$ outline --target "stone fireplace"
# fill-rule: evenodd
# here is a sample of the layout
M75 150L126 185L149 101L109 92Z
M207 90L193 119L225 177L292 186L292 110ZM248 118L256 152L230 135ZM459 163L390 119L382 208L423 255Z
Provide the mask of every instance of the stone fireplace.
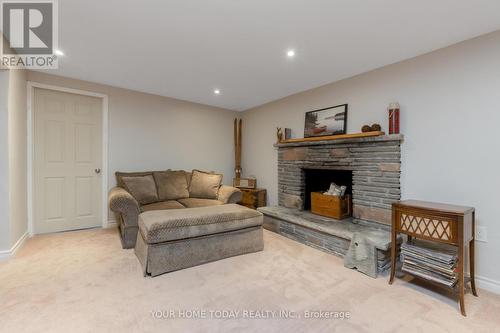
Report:
M344 257L345 267L356 268L369 276L376 277L378 273L386 270L389 265L391 210L392 203L399 200L401 193L400 180L402 135L378 136L349 138L332 140L288 142L276 144L278 155L278 206L264 207L258 208L264 215L264 227L267 229L315 248ZM348 187L346 193L351 194L353 216L342 220L337 220L312 214L309 210L311 205L310 193L316 191L326 191L331 182Z
M353 218L385 224L391 224L391 204L400 199L400 172L402 135L391 135L365 138L344 139L325 141L288 143L277 144L278 152L278 198L280 206L302 210L310 208L309 186L315 186L315 190L327 190L330 179L340 185L347 185L352 196L353 206ZM323 186L318 188L317 177L325 179ZM313 169L319 176L309 176Z

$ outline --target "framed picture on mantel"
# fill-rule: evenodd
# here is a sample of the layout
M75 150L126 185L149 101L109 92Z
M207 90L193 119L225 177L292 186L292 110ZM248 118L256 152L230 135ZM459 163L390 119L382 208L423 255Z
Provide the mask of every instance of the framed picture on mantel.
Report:
M321 109L310 111L305 114L305 122L304 137L309 137L326 136L342 134L346 134L346 128L348 104L344 104L336 106Z

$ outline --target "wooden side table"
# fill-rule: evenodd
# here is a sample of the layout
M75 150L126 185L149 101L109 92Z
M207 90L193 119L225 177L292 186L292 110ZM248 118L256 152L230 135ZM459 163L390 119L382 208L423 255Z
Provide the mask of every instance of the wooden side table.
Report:
M473 295L477 296L475 281L475 263L474 259L475 255L474 243L475 227L475 208L469 207L459 206L412 200L396 202L392 206L392 238L391 257L392 263L389 284L393 283L396 269L397 259L397 237L398 233L407 234L409 239L414 238L454 245L457 249L458 260L456 270L458 277L458 281L456 285L451 288L459 298L461 312L463 316L466 316L464 298L466 283L470 281ZM465 278L464 270L465 264L465 254L468 246L469 250L470 278ZM437 285L444 288L450 288L440 284ZM413 276L417 278L421 278L417 276Z
M256 209L256 208L266 206L266 196L267 192L266 189L256 188L257 189L243 188L239 188L242 192L242 198L241 202L238 203L249 208Z

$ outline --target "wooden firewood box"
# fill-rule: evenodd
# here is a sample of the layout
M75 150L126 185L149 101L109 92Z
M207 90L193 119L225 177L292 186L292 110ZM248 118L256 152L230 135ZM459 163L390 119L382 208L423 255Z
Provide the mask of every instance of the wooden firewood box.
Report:
M340 220L351 216L352 212L351 207L351 195L346 195L342 198L337 196L327 195L320 192L311 192L311 212L315 214L336 219Z

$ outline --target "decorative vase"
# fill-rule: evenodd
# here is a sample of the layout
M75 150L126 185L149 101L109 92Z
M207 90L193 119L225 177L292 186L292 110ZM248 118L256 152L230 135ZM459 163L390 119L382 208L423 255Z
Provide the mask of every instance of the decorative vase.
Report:
M389 108L388 106L389 120L389 134L399 134L400 132L400 105L397 103L390 103Z

